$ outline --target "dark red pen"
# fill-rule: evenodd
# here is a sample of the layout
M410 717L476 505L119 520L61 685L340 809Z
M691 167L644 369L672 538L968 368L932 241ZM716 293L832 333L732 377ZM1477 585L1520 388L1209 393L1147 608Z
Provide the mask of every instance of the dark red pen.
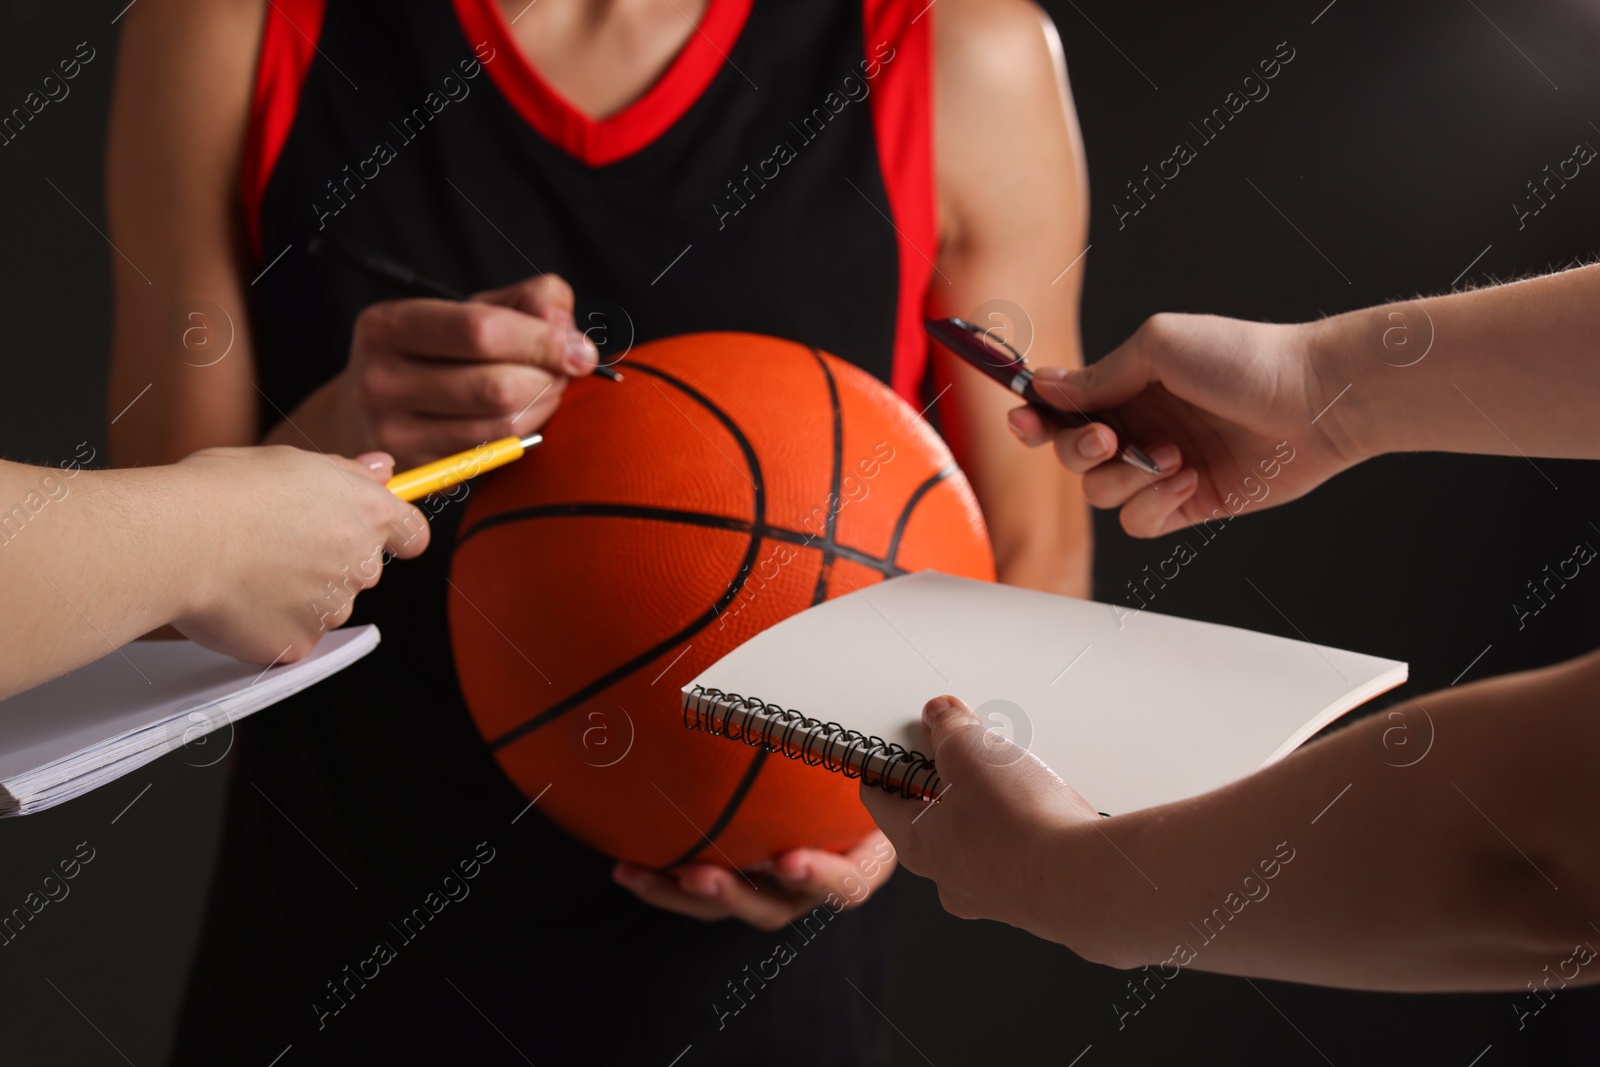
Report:
M1034 376L1022 355L992 332L960 318L927 319L924 325L929 335L962 359L1016 394L1044 419L1061 428L1079 428L1097 421L1109 425L1117 434L1120 443L1118 455L1125 462L1149 474L1161 474L1161 469L1137 446L1127 441L1125 434L1113 419L1103 414L1091 417L1083 413L1063 410L1051 404L1040 395L1034 383Z

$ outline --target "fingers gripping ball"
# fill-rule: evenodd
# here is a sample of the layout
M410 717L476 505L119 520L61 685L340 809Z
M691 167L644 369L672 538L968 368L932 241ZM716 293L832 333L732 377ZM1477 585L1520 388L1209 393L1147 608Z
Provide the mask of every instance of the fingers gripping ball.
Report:
M751 334L684 335L640 346L629 357L623 382L575 380L539 447L522 460L480 480L470 496L453 561L449 614L460 681L475 722L505 771L546 816L595 849L643 866L666 869L694 861L746 867L798 846L845 850L873 828L852 780L683 727L679 689L711 663L761 630L820 601L923 568L992 581L992 555L976 500L941 439L907 404L871 376L836 358L791 342Z

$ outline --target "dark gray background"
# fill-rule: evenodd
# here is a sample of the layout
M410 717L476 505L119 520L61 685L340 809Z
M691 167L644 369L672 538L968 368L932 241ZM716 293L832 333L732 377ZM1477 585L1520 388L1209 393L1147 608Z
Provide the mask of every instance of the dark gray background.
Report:
M1600 148L1600 14L1581 0L1445 0L1143 5L1060 0L1047 4L1063 34L1089 155L1094 196L1084 311L1087 352L1102 354L1156 310L1189 310L1291 322L1397 297L1544 270L1593 255L1600 240L1600 173L1586 169L1520 232L1511 203L1581 140ZM1578 581L1520 633L1510 606L1525 582L1591 534L1597 476L1588 464L1418 456L1386 458L1342 477L1309 499L1230 527L1151 604L1154 609L1290 634L1247 577L1312 639L1411 660L1413 693L1449 684L1480 654L1469 679L1547 662L1600 645L1595 590ZM1458 998L1379 996L1185 973L1119 1032L1112 1007L1127 979L994 923L964 923L942 915L929 885L904 875L891 1003L899 1063L1129 1063L1172 1061L1308 1064L1573 1062L1595 1043L1596 1000L1569 991L1517 1033L1509 994ZM160 1063L202 906L227 775L214 740L51 813L0 823L0 912L10 911L83 840L97 850L62 902L49 905L0 956L0 1054L7 1062ZM82 440L104 453L109 300L100 167L120 1L56 6L32 0L0 10L0 113L9 110L82 40L99 50L63 102L50 104L15 143L0 148L0 294L0 456L48 463L70 456ZM1298 52L1276 81L1121 231L1111 205L1141 168L1161 159L1282 40ZM1133 542L1102 521L1096 571L1101 598L1120 603L1124 582L1172 553L1170 544ZM1366 886L1373 910L1390 907L1386 885Z

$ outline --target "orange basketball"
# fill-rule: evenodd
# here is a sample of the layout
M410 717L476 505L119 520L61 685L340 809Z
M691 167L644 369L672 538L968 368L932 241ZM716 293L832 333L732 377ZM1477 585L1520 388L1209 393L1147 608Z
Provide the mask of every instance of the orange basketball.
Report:
M509 776L546 816L594 849L647 867L669 869L693 861L745 868L802 845L843 851L873 829L852 779L685 728L679 702L681 686L755 633L818 602L921 568L992 581L994 570L986 530L971 489L933 429L887 387L850 364L799 344L759 335L717 333L681 336L639 346L622 366L623 382L589 378L571 384L540 445L526 457L473 483L453 559L449 616L460 683L477 726Z

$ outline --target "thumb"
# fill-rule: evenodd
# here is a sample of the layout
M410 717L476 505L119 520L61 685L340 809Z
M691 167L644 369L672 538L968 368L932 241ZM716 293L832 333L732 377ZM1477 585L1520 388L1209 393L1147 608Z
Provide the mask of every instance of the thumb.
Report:
M381 484L387 482L394 474L395 459L387 452L373 451L363 453L353 458L354 469L359 469L360 473Z
M1011 768L1028 757L1028 748L1018 744L999 729L994 728L957 697L946 695L930 700L923 710L923 728L929 740L929 751L939 771L942 791L955 782L985 781L996 769ZM1021 731L1025 741L1031 739L1031 729L1021 708L1012 708L1018 721L1000 723L1014 731ZM1003 713L995 713L990 720L1010 718Z
M1021 733L1026 743L1020 744L992 726L955 696L941 696L929 702L923 710L923 724L940 778L940 797L958 782L963 790L962 804L971 805L975 794L981 805L1009 804L1023 797L1054 797L1081 818L1096 819L1099 813L1029 749L1033 730L1021 708L1012 708L1019 721L1010 724L1012 734Z
M1158 379L1153 346L1148 337L1150 330L1141 330L1100 360L1081 368L1041 367L1034 371L1036 388L1045 399L1057 407L1071 411L1092 412L1113 409L1129 401Z
M922 723L936 765L945 754L955 755L977 740L974 728L981 732L982 724L974 711L957 697L946 695L932 699L923 708Z
M927 751L938 768L941 792L949 786L954 777L965 777L976 760L966 749L972 745L981 745L983 731L977 715L962 701L952 696L941 696L929 701L923 709L922 724L929 741ZM860 790L860 798L874 820L899 849L910 842L911 828L924 810L922 804L907 804L894 792L863 783Z

